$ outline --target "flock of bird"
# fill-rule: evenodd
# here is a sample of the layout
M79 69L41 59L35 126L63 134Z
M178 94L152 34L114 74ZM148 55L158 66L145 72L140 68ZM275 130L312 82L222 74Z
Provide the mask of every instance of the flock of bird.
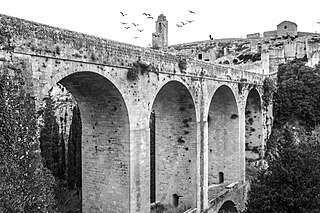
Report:
M127 22L120 22L124 27L125 29L136 28L140 33L144 31L144 29L141 29L140 24L132 22L131 24ZM154 18L150 15L152 14L146 13L142 13L143 17L144 16L148 19L152 19ZM120 13L122 17L124 17L128 15L127 13L121 12ZM132 38L136 39L140 38L139 36L135 36Z
M145 30L141 28L140 24L132 22L133 23L129 23L127 22L122 21L120 22L126 30L136 28L136 30L140 32L140 33L144 31ZM180 27L184 27L185 25L190 24L196 20L187 20L183 21L181 21L175 25L180 28ZM142 16L145 16L146 19L152 20L154 19L152 15L148 13L142 13ZM120 13L122 18L123 18L128 15L127 13L121 12ZM189 10L187 11L193 15L197 14L193 11ZM141 38L138 36L131 37L135 39ZM165 26L165 24L161 23L161 24Z
M185 21L181 21L181 22L176 24L177 27L182 27L188 24L189 23L191 23L195 21L196 20L187 20ZM194 15L197 14L193 11L189 10L188 12Z

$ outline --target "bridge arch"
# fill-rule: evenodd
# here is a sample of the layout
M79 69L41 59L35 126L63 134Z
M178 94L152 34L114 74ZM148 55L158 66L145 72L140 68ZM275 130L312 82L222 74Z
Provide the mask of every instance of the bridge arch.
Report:
M216 89L212 97L209 108L207 122L208 120L208 185L223 184L230 183L238 180L240 176L240 163L239 159L240 149L240 140L239 133L240 129L239 124L239 111L234 93L231 88L225 85L222 85Z
M224 202L222 206L220 208L218 212L219 213L237 213L238 211L236 207L236 206L233 201L229 200L225 202Z
M316 50L314 51L310 54L310 58L308 60L308 64L313 67L315 67L315 65L317 65L320 61L320 50Z
M44 95L46 90L57 83L62 85L73 95L76 100L80 110L82 123L82 158L82 208L84 212L90 212L94 211L105 212L130 212L130 127L128 110L124 99L118 88L107 78L98 72L90 71L72 72L71 73L65 72L54 77L45 87L39 96Z
M246 102L245 113L245 154L247 169L250 164L255 162L260 159L263 155L264 146L263 135L263 123L262 106L261 95L256 88L250 90L247 96ZM246 177L248 175L246 170Z
M187 87L182 83L176 80L165 83L157 93L152 106L152 110L150 120L150 176L150 199L151 203L155 202L159 202L167 204L171 204L175 206L184 205L188 207L195 207L196 203L197 167L197 137L196 108L191 94Z

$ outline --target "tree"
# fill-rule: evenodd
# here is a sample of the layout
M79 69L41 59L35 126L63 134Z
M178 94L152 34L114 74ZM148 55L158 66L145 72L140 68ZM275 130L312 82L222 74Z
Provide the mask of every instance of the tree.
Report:
M273 103L274 109L274 122L270 137L267 142L266 159L268 163L268 168L260 170L256 178L252 180L250 185L251 189L248 194L249 199L247 205L246 213L259 212L294 212L320 212L319 208L320 200L319 192L320 188L320 128L316 128L320 120L320 67L312 68L305 66L304 62L299 60L295 60L279 66L277 77L277 91L274 95Z
M23 77L19 69L14 70L14 76L8 76L8 70L4 69L0 77L0 163L0 212L8 213L15 212L55 212L54 205L55 203L53 195L54 179L50 171L43 166L39 152L39 143L36 132L37 128L37 124L35 116L35 108L33 99L26 91L24 86L25 84Z
M53 99L49 91L48 97L45 100L45 108L43 111L43 121L44 123L40 131L40 136L39 140L40 140L41 155L45 162L45 166L52 171L53 175L60 178L63 174L60 174L61 168L59 144L60 141L59 126L55 115Z
M66 151L65 147L64 134L62 129L61 132L60 136L59 151L59 158L60 156L59 163L59 175L58 173L59 178L65 180L66 174Z
M77 188L81 188L81 181L82 183L81 176L81 144L82 126L79 107L76 105L73 109L73 113L72 122L70 128L67 156L67 179L68 185L70 189Z
M313 132L311 136L303 134L294 127L290 125L286 125L283 129L278 131L271 140L277 140L272 143L278 144L277 155L274 159L269 161L269 168L265 170L260 171L256 180L251 182L251 189L248 194L249 198L247 205L246 213L261 212L271 213L276 212L300 213L311 212L319 212L320 196L319 197L320 185L320 128Z
M277 91L274 95L274 118L275 116L274 125L276 127L281 127L288 122L297 122L302 125L305 126L308 131L312 130L314 127L320 123L320 70L318 66L315 69L310 67L305 66L305 62L298 60L294 60L288 63L280 65L277 74Z

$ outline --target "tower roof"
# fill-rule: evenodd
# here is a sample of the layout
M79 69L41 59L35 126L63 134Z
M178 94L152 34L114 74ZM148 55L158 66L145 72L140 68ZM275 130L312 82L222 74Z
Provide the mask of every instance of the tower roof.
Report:
M297 24L293 22L285 20L286 21L283 21L277 25L277 26L281 25L285 23L292 24L297 26Z
M161 13L158 17L157 21L167 21L166 16L165 16L162 14Z

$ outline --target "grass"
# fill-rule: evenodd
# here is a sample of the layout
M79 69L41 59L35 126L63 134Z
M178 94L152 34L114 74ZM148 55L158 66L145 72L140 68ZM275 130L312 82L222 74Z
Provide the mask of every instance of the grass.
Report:
M55 191L56 207L59 211L61 213L81 213L82 211L82 207L81 198L78 190L74 189L73 190L69 190L66 183L61 181L57 184Z

